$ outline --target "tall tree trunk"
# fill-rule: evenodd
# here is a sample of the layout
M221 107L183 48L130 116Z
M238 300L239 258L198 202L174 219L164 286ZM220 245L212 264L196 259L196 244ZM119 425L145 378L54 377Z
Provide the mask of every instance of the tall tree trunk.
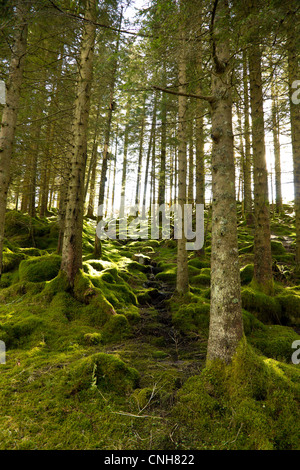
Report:
M167 98L166 93L162 93L161 108L161 142L160 161L160 165L158 187L158 204L161 205L165 203L165 198L166 176L166 139L167 135L166 131L167 119ZM163 70L163 84L165 88L166 82L166 63L164 59Z
M149 172L151 153L152 148L153 144L155 130L156 120L157 95L157 92L155 92L153 111L151 127L149 140L147 153L146 166L144 183L143 196L142 216L143 220L146 216L146 205L147 191L149 176ZM150 202L151 204L151 199Z
M189 162L188 169L189 167L188 180L188 202L189 204L193 204L194 200L194 154L193 129L193 120L191 120L190 123L189 147Z
M178 147L178 205L181 209L182 215L184 214L184 204L186 204L187 194L187 184L186 180L187 174L187 135L186 126L187 104L187 97L182 95L178 97L178 138L179 142ZM186 244L186 239L182 225L182 232L177 242L177 271L176 290L178 294L183 295L189 291L188 263ZM178 77L179 85L178 89L179 93L186 93L186 51L185 38L183 30L183 26L181 23L180 28L180 37L182 41L178 59Z
M245 50L243 53L243 80L244 114L244 135L245 143L244 166L244 215L248 226L253 224L252 193L251 186L251 150L250 135L249 112L248 74L247 65L247 53Z
M254 40L249 50L250 93L252 128L253 161L254 183L254 211L255 221L254 244L254 280L259 289L268 294L273 294L272 262L270 236L270 212L268 196L268 183L266 162L265 147L263 97L261 69L261 52L260 47Z
M86 4L85 17L80 54L79 74L76 100L75 100L74 123L73 127L74 133L74 138L71 161L71 171L68 190L64 233L62 251L62 258L61 269L66 275L71 287L73 287L76 275L82 267L82 235L83 221L84 199L84 183L87 154L87 137L90 101L90 93L92 81L94 48L95 40L96 0L87 0Z
M113 174L112 193L111 200L111 212L112 216L114 215L115 207L115 200L116 180L116 175L117 165L118 145L118 127L117 125L115 140L115 145L114 162L113 160L114 165Z
M90 166L91 168L90 184L89 189L89 197L87 211L87 217L92 218L94 217L94 209L95 189L96 183L97 161L97 151L98 143L96 139L93 143Z
M296 259L297 269L300 270L300 114L299 91L300 72L299 61L299 42L297 42L299 35L296 28L294 15L290 15L290 19L288 23L287 43L288 55L288 79L289 85L290 107L291 131L294 174L294 204L295 214L296 236Z
M129 130L129 115L130 109L128 105L127 112L127 120L125 128L124 142L123 159L122 169L121 188L120 214L119 212L120 219L124 218L125 214L125 204L126 190L127 168L128 161L127 160L128 152Z
M212 148L212 191L213 195L212 208L211 280L211 301L209 335L207 357L208 361L219 359L226 363L230 362L242 337L243 333L239 260L238 253L236 205L235 194L235 176L234 153L232 125L231 71L230 60L231 52L229 46L228 30L224 20L229 18L229 9L227 0L215 1L214 6L211 32L214 66L212 77L212 92L213 100L211 107L213 150Z
M123 6L121 9L119 24L119 33L118 33L115 51L115 60L113 66L110 84L110 99L107 117L106 127L104 141L104 147L102 164L100 184L99 188L98 207L103 207L104 203L105 189L107 177L108 158L108 154L110 142L111 133L112 117L115 105L114 101L116 74L118 67L118 62L117 55L119 51L120 35L120 31L122 23L123 15ZM102 251L101 241L96 234L95 238L94 253L96 257L101 257ZM98 212L97 223L99 223L102 219L104 214Z
M14 46L12 52L9 75L6 91L6 103L3 110L0 134L0 278L2 273L3 249L5 222L5 218L7 202L7 198L11 175L10 175L13 147L21 89L25 56L26 52L28 27L26 16L28 12L29 8L22 0L16 1L16 22Z
M144 139L145 117L145 106L146 96L144 96L143 108L142 112L141 125L140 132L139 153L138 163L137 176L136 188L135 197L135 205L137 206L137 210L139 210L138 206L139 206L140 202L141 184L142 170L143 148Z
M204 162L204 121L205 103L201 100L196 100L196 120L195 129L196 137L195 148L196 170L196 204L205 204L205 185ZM203 49L201 41L200 41L197 47L196 56L197 63L196 64L196 68L198 79L196 92L199 96L203 94L202 84L203 66L203 58L202 60L203 53L202 49ZM202 2L200 2L199 9L199 23L203 24ZM203 29L201 26L200 33Z
M273 83L271 88L272 110L272 123L273 143L275 166L275 195L276 213L281 214L283 210L282 202L281 179L281 166L280 143L280 128L278 112L278 107L276 98L275 93L274 85Z

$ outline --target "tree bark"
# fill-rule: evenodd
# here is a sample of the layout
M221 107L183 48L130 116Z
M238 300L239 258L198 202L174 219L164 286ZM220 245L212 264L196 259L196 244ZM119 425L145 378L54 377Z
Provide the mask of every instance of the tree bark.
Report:
M139 210L140 199L141 195L141 184L142 170L143 148L144 139L145 121L145 105L146 97L144 96L143 108L142 113L140 132L139 153L138 161L137 180L136 184L135 201L135 205L137 206L137 210Z
M244 172L243 170L244 178L244 214L246 221L247 225L252 225L253 223L252 193L251 186L251 150L250 135L249 112L248 74L247 63L247 54L244 50L243 57L243 84L244 106L244 138L245 142L244 161Z
M229 59L231 54L229 43L229 38L224 19L228 19L229 9L227 0L215 1L211 31L214 67L212 78L212 94L214 98L211 108L213 148L212 152L212 234L211 257L211 297L210 320L207 362L219 359L226 363L230 362L243 335L239 260L238 253L236 205L235 194L235 176L234 153L232 125L231 70Z
M149 172L151 153L154 137L156 121L156 117L157 97L157 92L155 92L154 103L153 109L152 120L150 134L148 146L146 164L145 175L144 184L143 195L142 216L143 220L146 216L146 205L147 191L149 176ZM151 204L151 199L150 202Z
M76 275L82 267L82 235L83 221L84 199L84 183L87 154L87 136L90 102L90 93L92 81L95 36L96 4L96 0L87 0L86 4L85 17L80 54L79 74L78 83L77 94L75 102L74 121L74 139L71 160L71 170L68 190L64 233L62 251L62 258L61 269L66 275L71 287L73 287Z
M6 103L3 110L2 117L0 135L0 278L2 273L3 250L5 223L5 218L7 202L7 198L11 175L10 174L13 148L15 132L23 75L24 64L27 45L27 40L28 28L26 16L30 8L23 3L23 0L16 1L16 22L14 46L13 48L8 81L6 89Z
M112 72L110 84L110 100L107 115L107 119L104 142L104 147L102 165L100 183L99 189L98 206L103 208L104 202L105 189L107 177L108 157L108 153L110 142L111 132L112 118L114 107L114 96L115 90L116 74L118 67L118 63L117 54L119 50L120 36L120 31L122 22L123 14L123 8L122 6L120 15L119 26L119 32L117 38L116 46L115 50L116 58L114 62ZM101 257L102 251L101 241L96 234L95 238L94 253L96 257ZM98 214L97 223L102 219L104 214Z
M283 210L282 200L281 179L281 166L280 143L280 128L278 112L278 108L275 91L273 83L271 88L272 110L272 125L273 141L273 145L275 165L275 195L276 213L281 214Z
M270 212L268 194L268 183L266 162L265 147L263 97L261 69L261 53L260 46L254 41L249 50L250 93L252 128L253 161L254 183L254 213L255 221L254 244L254 280L258 288L267 294L273 294L272 262L270 236Z
M181 48L179 52L178 63L178 69L179 93L183 94L178 96L178 138L179 142L178 147L178 204L181 209L182 215L184 214L184 205L187 201L187 185L186 181L187 175L187 136L186 125L187 103L187 99L184 95L186 88L186 54L184 36L183 25L180 25L180 33L182 41ZM186 246L186 239L182 225L182 232L177 242L177 273L176 290L178 294L183 295L189 291L188 264L188 260Z
M296 259L297 269L300 270L300 112L299 93L297 89L299 90L300 71L299 62L299 46L297 42L298 37L294 16L291 16L288 26L287 38L288 60L288 78L289 86L290 108L291 129L294 175L294 204L295 214L296 236Z

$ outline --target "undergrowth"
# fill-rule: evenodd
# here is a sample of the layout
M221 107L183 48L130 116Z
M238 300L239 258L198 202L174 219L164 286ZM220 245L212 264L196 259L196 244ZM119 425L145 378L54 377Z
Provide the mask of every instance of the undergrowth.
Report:
M270 297L257 291L253 282L253 231L242 222L238 228L243 310L244 338L231 365L227 367L220 363L205 364L209 327L210 293L210 233L207 234L205 246L201 254L189 253L190 292L179 299L175 294L164 296L164 292L173 292L176 280L176 242L172 240L103 241L103 256L96 260L93 253L94 221L84 220L83 245L83 268L78 274L72 292L60 268L60 257L56 252L58 229L56 217L30 219L26 214L9 210L6 222L3 274L0 281L0 339L6 343L6 363L0 365L0 449L299 449L299 395L300 379L299 366L291 363L292 343L299 339L300 281L293 267L293 221L289 215L272 220L272 254L274 263L275 295ZM161 297L165 300L163 310L158 308Z

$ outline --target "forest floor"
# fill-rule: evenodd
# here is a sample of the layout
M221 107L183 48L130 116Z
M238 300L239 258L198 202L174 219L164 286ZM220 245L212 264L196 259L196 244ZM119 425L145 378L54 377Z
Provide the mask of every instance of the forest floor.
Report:
M46 218L31 219L26 215L12 210L7 213L4 259L4 273L0 281L0 339L6 344L6 363L0 365L0 449L101 449L106 450L211 449L299 449L300 366L292 363L293 342L300 340L300 279L294 268L295 227L291 207L285 206L285 215L272 218L272 249L275 290L274 296L267 296L256 290L252 283L253 269L253 229L246 226L241 218L238 228L245 340L232 365L226 368L219 364L209 369L205 364L209 322L210 294L210 244L209 223L205 244L205 252L200 256L189 252L190 293L180 299L174 293L176 274L176 242L152 240L104 241L102 259L94 259L93 252L95 221L85 219L83 241L84 263L73 292L69 291L59 271L60 257L56 252L58 230L55 212Z

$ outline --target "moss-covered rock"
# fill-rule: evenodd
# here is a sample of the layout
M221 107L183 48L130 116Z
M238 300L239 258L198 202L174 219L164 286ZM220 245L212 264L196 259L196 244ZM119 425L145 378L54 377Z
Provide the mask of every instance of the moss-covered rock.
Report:
M281 306L283 322L284 324L295 325L300 325L300 296L295 293L286 291L276 297L278 301Z
M5 273L13 270L17 268L22 260L25 258L25 255L21 253L16 253L7 248L3 252L3 258L2 265L3 271L1 272Z
M260 321L255 317L255 315L243 309L242 311L243 321L244 335L248 336L257 330L261 330L265 331L267 327Z
M159 263L159 268L162 270L156 274L156 279L167 283L173 284L176 282L177 270L177 265L174 263Z
M197 258L192 258L188 261L188 265L197 268L197 269L208 268L210 267L210 261L207 260L199 257L195 257Z
M45 255L47 256L42 256L28 259L21 261L19 268L19 273L20 281L26 281L35 282L48 281L54 278L58 275L60 269L61 261L61 257L58 255Z
M240 273L241 283L243 284L247 284L251 282L254 274L254 265L252 264L248 264L241 268Z
M269 296L250 287L246 288L242 289L242 307L246 310L255 313L258 319L264 323L281 323L281 307L276 297Z
M204 270L201 270L201 273L195 276L191 279L191 284L194 285L206 286L207 288L210 284L210 279L211 281L210 275L206 273L206 274L202 272Z
M112 342L116 342L124 340L130 333L130 328L128 320L125 315L121 314L118 314L111 316L104 326L101 333L102 339L105 343Z
M292 347L293 341L300 340L300 336L292 328L279 325L269 325L262 329L260 328L253 332L249 338L250 343L254 346L264 355L271 358L290 363L293 351Z
M282 242L278 240L271 240L271 249L272 255L282 255L286 254L286 251L284 247Z
M201 449L278 450L296 449L299 445L299 405L298 401L300 373L295 367L282 364L272 359L267 359L262 356L257 355L251 347L243 341L229 366L218 361L208 364L201 374L188 379L178 394L176 404L172 412L175 421L181 423L176 442L178 447Z
M36 330L43 325L43 320L40 318L33 315L29 312L24 311L22 316L18 316L18 318L9 320L2 324L0 328L0 339L4 341L7 348L18 347L22 347L26 342L28 337Z
M116 394L126 394L134 389L138 386L140 376L136 369L126 365L118 356L112 354L102 353L98 353L87 358L77 361L73 366L65 379L64 388L67 383L69 388L68 394L73 395L89 389L98 388L104 391Z
M198 297L196 302L187 304L179 305L175 303L172 304L172 322L175 327L180 331L185 333L192 332L196 332L200 330L207 331L209 326L209 319L210 305L208 301L204 298Z
M88 333L84 334L84 342L89 345L97 345L101 343L102 341L102 337L101 333L97 332L92 332L94 333Z

